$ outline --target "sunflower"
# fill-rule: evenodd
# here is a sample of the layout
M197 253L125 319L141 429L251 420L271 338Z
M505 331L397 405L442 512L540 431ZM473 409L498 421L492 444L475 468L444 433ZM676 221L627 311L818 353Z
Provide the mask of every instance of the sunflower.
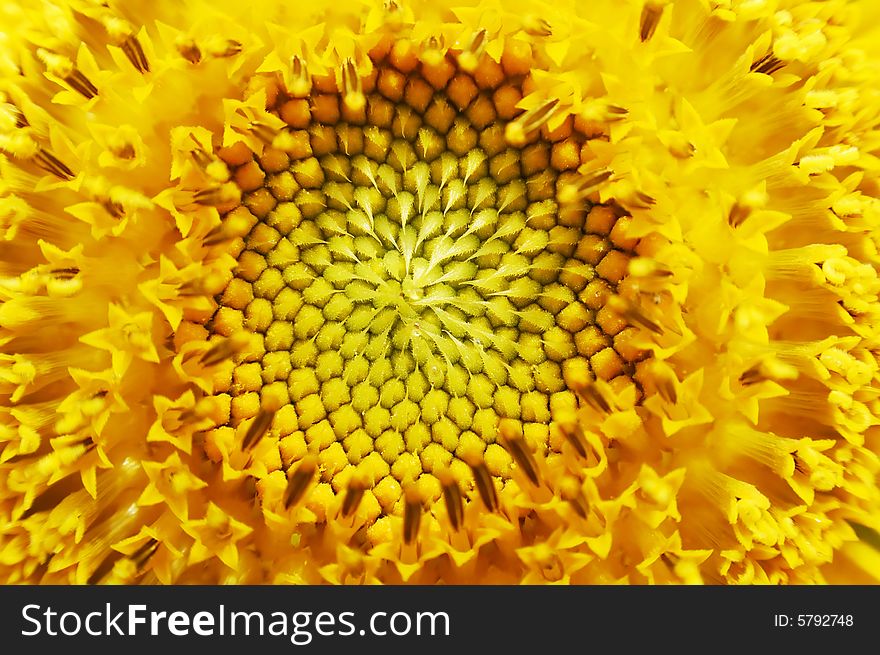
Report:
M880 575L880 401L878 397L880 94L879 7L871 0L596 0L462 0L350 0L293 7L277 2L12 1L0 7L0 576L5 583L674 583L873 583Z

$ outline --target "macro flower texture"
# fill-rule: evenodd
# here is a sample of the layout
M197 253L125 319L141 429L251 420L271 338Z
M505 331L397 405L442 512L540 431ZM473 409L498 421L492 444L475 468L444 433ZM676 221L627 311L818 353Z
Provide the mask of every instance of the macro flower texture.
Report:
M0 582L8 584L875 584L880 576L880 342L880 201L880 5L872 0L346 0L293 3L273 1L14 0L0 5Z

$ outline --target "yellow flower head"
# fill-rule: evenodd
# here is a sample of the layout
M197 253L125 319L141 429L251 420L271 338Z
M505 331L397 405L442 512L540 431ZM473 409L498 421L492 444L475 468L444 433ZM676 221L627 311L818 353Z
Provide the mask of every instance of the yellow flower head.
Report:
M0 579L8 583L792 583L876 580L880 573L878 302L880 78L876 3L869 0L654 0L540 1L345 0L294 7L278 2L46 0L3 4L0 14Z

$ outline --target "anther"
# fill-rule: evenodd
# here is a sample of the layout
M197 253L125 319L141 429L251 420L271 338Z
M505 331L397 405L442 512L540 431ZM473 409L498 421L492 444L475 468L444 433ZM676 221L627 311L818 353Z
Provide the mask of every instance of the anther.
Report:
M538 106L525 112L515 120L508 123L505 128L505 138L511 146L522 147L528 141L528 135L539 129L551 119L557 111L560 102L559 98L552 98L545 101Z
M23 112L16 106L10 102L7 102L2 105L1 111L13 119L15 128L20 129L29 126L29 123ZM0 94L0 99L2 99L4 95Z
M770 75L784 67L785 63L777 58L771 53L769 53L752 63L750 67L750 71L760 73L767 75Z
M134 33L132 26L126 21L117 17L110 17L103 21L104 26L113 43L121 48L126 56L135 68L142 74L150 71L149 64L142 47Z
M231 39L226 39L218 36L208 40L205 44L205 50L209 56L216 58L226 58L234 56L242 52L243 44L238 41Z
M663 328L657 323L646 315L643 310L631 302L618 296L611 296L606 303L607 307L615 311L631 323L644 328L656 334L663 334Z
M194 202L198 204L210 206L217 206L239 201L241 196L241 192L238 186L231 182L223 184L213 185L207 188L193 192L192 197Z
M769 380L774 380L778 381L787 380L792 380L798 378L798 372L796 368L788 364L773 356L769 356L754 364L739 376L739 382L745 386L748 386Z
M740 226L756 209L760 209L766 205L768 198L765 186L763 183L743 193L734 203L728 215L728 222L731 227L736 228Z
M76 68L72 61L65 57L41 48L37 50L37 56L45 65L49 73L61 79L77 92L88 100L98 95L98 90L86 76Z
M507 419L502 419L499 427L499 431L502 437L502 443L511 455L516 463L523 471L531 483L537 486L539 481L537 464L524 439Z
M354 112L362 111L366 104L366 99L362 90L362 83L353 59L345 59L342 70L342 79L343 101L350 110Z
M205 236L202 241L203 245L210 247L238 238L242 237L247 234L251 227L247 220L240 216L235 216L227 215L224 221L219 225L210 230Z
M581 202L589 196L592 192L613 175L612 171L605 169L596 170L584 175L577 182L564 184L558 192L558 200L560 204L570 206Z
M352 516L357 510L360 504L364 494L369 485L366 476L356 471L349 482L347 490L342 503L341 511L341 515L346 518Z
M623 192L618 198L619 203L628 207L644 209L647 209L651 207L656 203L656 199L649 195L641 191L629 188L626 192Z
M402 12L400 0L385 0L383 5L386 13L387 23L389 27L396 30L400 28L403 22L403 12Z
M422 501L415 486L411 486L406 490L405 499L403 529L403 535L404 543L408 545L413 543L417 538L421 521L421 517L423 509Z
M483 503L490 512L495 512L498 508L498 497L491 476L485 463L481 460L473 460L467 462L471 469L476 487Z
M673 276L673 272L660 263L653 259L646 257L636 257L631 259L628 266L630 275L637 278L648 278L667 279Z
M246 433L242 441L242 450L247 450L264 436L271 425L277 409L261 408L250 424Z
M141 570L148 561L156 552L159 546L159 542L154 538L150 538L134 552L128 557L136 566L138 570Z
M56 157L48 151L40 147L38 151L33 157L34 163L44 170L62 179L69 180L75 176L69 167L68 167Z
M198 278L186 281L178 287L178 294L182 297L213 296L223 291L225 287L225 281L220 277L218 286L213 278L209 283L203 278Z
M567 501L578 516L584 519L588 519L589 510L589 506L581 488L581 484L572 476L566 476L561 482L559 491L562 498Z
M458 54L457 59L460 66L463 70L469 73L473 73L476 69L479 63L479 59L485 49L487 38L487 31L484 29L479 29L471 38L462 52Z
M295 471L290 475L287 488L285 494L284 504L287 509L297 504L305 495L315 475L317 468L317 462L314 456L308 454L301 462Z
M579 455L585 459L588 455L588 446L583 434L583 430L575 419L571 421L560 422L559 427L561 432Z
M664 9L663 5L657 4L649 0L644 6L642 12L640 20L640 30L639 35L642 42L648 41L653 35L660 20Z
M596 410L607 414L611 413L613 408L603 392L596 383L590 380L577 383L573 385L573 391L592 408Z
M543 18L533 15L527 15L523 20L523 30L528 34L532 36L547 37L552 36L552 29L549 23Z
M229 170L225 163L220 160L212 154L206 151L196 139L194 135L190 134L190 138L194 145L193 149L190 151L190 155L197 166L210 177L218 182L225 182L229 180Z
M50 273L55 279L62 280L70 280L76 277L80 273L80 269L76 267L70 267L66 268L51 269Z
M202 53L194 39L187 37L180 37L175 43L175 47L181 56L192 64L198 64L202 58Z
M422 45L421 58L424 63L430 66L438 66L444 60L446 48L443 37L429 36Z
M463 523L464 510L463 499L460 487L449 469L444 469L436 473L438 478L441 482L444 500L447 510L448 517L453 530L459 530Z
M748 217L752 213L752 208L743 205L737 202L734 202L728 215L728 223L731 227L736 228L740 226Z
M615 122L625 119L629 113L627 109L618 105L611 104L605 98L597 98L584 104L579 113L579 117L585 121L602 123Z
M272 127L261 121L251 120L247 124L247 130L266 144L268 145L272 145L279 133L278 129ZM238 133L243 133L241 129L237 129Z
M312 84L311 78L309 75L306 62L300 56L292 56L291 61L292 80L291 86L288 90L292 97L303 98L308 97L311 90Z
M249 344L250 338L246 332L236 332L229 337L221 340L205 352L198 362L204 366L212 366L220 363L235 356Z

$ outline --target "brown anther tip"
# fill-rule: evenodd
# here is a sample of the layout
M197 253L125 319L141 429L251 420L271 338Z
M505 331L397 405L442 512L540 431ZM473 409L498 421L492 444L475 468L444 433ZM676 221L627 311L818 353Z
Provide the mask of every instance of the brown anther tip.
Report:
M311 91L312 85L312 79L308 72L308 68L304 59L298 56L291 57L291 70L293 75L293 79L290 87L288 90L291 96L297 98L304 98L308 96Z
M143 567L156 552L159 546L159 541L151 537L147 541L127 557L136 565L138 570L142 569Z
M640 30L639 35L642 42L648 41L653 35L655 31L663 12L663 6L648 1L643 8L640 20Z
M528 479L535 486L539 486L539 479L537 465L533 456L523 438L517 435L504 435L503 444L519 467L521 468Z
M247 450L264 436L270 427L273 419L277 410L273 409L261 409L252 420L242 441L242 450Z
M203 366L212 366L232 357L250 343L250 336L245 332L236 332L229 337L219 341L205 352L202 356L199 361Z
M192 39L186 39L176 43L176 48L179 54L193 65L198 64L202 58L202 53L196 42Z
M737 202L733 204L728 215L728 223L731 227L736 228L742 224L751 213L752 209L749 207L741 204Z
M588 454L587 449L587 444L584 438L582 430L576 423L561 423L559 427L565 437L572 446L581 457L586 458Z
M405 499L403 529L403 535L404 543L408 545L414 542L418 535L423 507L421 497L414 487L408 487L405 493Z
M663 328L655 321L646 315L643 309L630 301L616 295L608 297L606 304L608 308L616 312L622 317L626 319L632 324L646 329L656 334L663 334Z
M635 277L650 278L668 278L674 275L665 265L648 257L636 257L631 259L628 266L629 274Z
M451 526L455 530L459 530L463 523L463 514L464 510L462 493L457 483L453 480L443 484L443 494Z
M588 517L589 507L578 480L571 476L566 476L560 484L559 492L561 497L568 502L577 515L585 519Z
M288 509L295 505L305 496L310 484L314 477L317 469L317 459L312 455L307 455L300 463L296 470L289 476L284 502L285 508Z
M606 413L611 413L612 407L601 391L598 388L596 384L591 381L584 381L572 385L572 390L588 404L597 410Z
M767 75L771 75L785 66L785 63L776 57L770 52L754 62L750 67L750 71Z
M138 72L143 74L150 71L149 63L141 45L136 36L130 34L126 39L121 47L124 53Z
M473 463L469 463L473 474L476 487L483 503L490 512L495 512L498 508L498 500L496 491L490 474L484 462L481 461Z
M41 148L34 157L34 162L39 166L48 172L62 179L69 180L75 178L72 170L47 150Z
M220 45L211 49L210 55L216 58L226 58L234 56L242 52L243 48L243 44L241 42L231 39L227 39Z
M530 15L525 17L523 24L524 31L531 36L546 37L552 36L552 29L549 23L544 19L534 15Z
M98 89L85 75L75 68L64 80L72 88L81 95L87 99L91 99L98 95Z
M365 490L369 487L369 482L364 474L355 473L349 483L341 508L341 515L346 518L352 516L357 510L363 497Z

